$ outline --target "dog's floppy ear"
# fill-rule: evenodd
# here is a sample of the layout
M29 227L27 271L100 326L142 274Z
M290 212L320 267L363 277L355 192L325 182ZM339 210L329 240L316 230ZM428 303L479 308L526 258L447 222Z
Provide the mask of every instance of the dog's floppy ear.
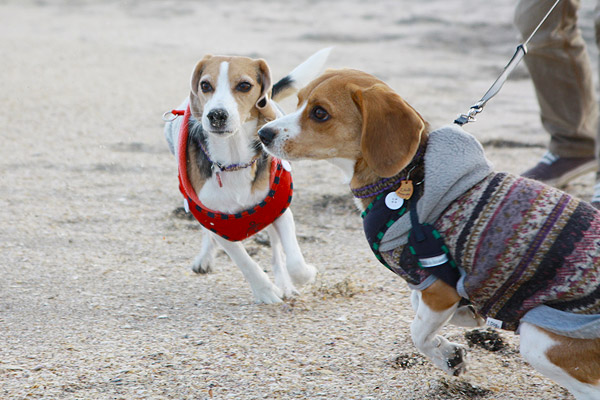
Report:
M202 60L197 63L192 74L191 79L190 107L193 115L197 117L202 114L202 110L198 97L199 82L206 63L213 55L205 55Z
M395 175L408 165L416 153L419 145L421 136L425 128L425 123L418 113L390 88L384 84L378 83L368 88L362 88L355 85L349 85L352 97L362 115L361 150L366 163L377 174L382 177L390 177Z
M266 121L270 121L276 119L276 114L271 101L270 97L272 90L272 81L270 69L265 60L259 58L256 62L258 75L258 79L261 84L261 92L255 105L259 112L262 114Z

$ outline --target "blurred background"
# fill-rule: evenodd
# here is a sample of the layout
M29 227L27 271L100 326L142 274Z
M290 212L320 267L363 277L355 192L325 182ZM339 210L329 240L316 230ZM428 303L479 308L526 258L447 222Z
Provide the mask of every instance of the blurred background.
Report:
M317 50L333 45L328 67L349 67L367 71L387 82L435 127L447 124L481 98L509 60L520 40L512 23L515 0L477 2L460 0L218 1L169 0L121 1L0 0L0 227L0 398L109 398L364 399L569 398L563 390L537 375L517 356L518 336L503 334L509 349L499 355L472 348L473 373L465 378L449 380L414 352L407 327L412 317L406 285L376 262L363 239L362 224L340 173L325 163L294 163L294 211L301 245L308 261L320 268L321 279L298 299L276 306L253 306L248 286L236 268L223 253L218 257L219 271L207 276L195 276L188 267L200 244L198 225L175 212L181 204L174 161L163 138L161 116L188 96L191 70L205 54L230 54L265 58L277 80ZM520 173L537 162L549 139L540 126L537 101L526 69L522 64L468 130L481 140L497 169ZM583 2L580 20L595 69L598 61L592 24L593 2ZM259 241L250 240L247 246L267 271L270 267L270 251ZM566 190L589 200L593 175L576 180ZM462 330L447 328L452 340L464 340ZM287 111L294 109L294 100L284 103Z

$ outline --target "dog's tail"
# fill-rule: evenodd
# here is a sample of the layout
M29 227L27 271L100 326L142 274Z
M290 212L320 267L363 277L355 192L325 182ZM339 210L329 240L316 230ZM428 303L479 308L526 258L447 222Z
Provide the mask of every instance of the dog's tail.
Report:
M294 94L323 72L326 61L332 49L331 47L320 50L311 56L305 61L292 70L289 74L274 84L272 91L272 99L275 101L279 101Z

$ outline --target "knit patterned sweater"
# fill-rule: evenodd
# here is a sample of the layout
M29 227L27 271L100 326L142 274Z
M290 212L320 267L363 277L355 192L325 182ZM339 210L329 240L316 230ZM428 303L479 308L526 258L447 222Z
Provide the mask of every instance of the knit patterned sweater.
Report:
M531 310L541 306L569 315L585 315L588 331L585 337L600 337L600 213L589 204L578 200L561 191L538 182L504 173L490 173L454 200L431 222L439 232L463 274L456 288L463 297L470 299L480 315L500 321L503 329L516 330L522 317ZM422 289L436 280L428 271L420 268L407 246L400 245L390 249L374 250L381 262L404 279L414 288ZM452 161L446 163L435 154L440 141L432 133L425 157L425 185L435 172L427 167L428 158L450 165ZM451 129L446 131L441 142L453 140L453 135L469 135L461 130ZM401 210L394 210L393 215L406 214ZM368 211L364 219L367 225L369 217ZM425 189L423 197L429 192Z

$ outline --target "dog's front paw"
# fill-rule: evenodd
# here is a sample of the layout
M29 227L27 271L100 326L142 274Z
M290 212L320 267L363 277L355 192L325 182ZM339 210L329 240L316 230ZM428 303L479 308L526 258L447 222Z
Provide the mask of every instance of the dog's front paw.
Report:
M254 298L256 303L271 304L278 303L282 302L283 295L284 295L280 289L274 285L270 284L256 289L253 288L253 292Z
M291 280L288 274L275 275L275 284L281 291L284 298L291 298L300 294L291 281Z
M212 273L214 269L215 262L214 257L212 257L202 254L197 256L194 260L192 264L192 271L199 274L203 274Z
M450 373L454 376L458 376L466 371L466 350L462 346L458 347L458 345L454 350L452 357L448 358L447 363L448 368Z
M294 285L301 286L310 283L314 282L317 274L317 270L313 265L303 263L294 267L288 266L287 267L290 275L294 284Z
M458 376L466 371L466 349L464 346L450 342L443 337L438 335L431 341L426 342L425 345L417 346L425 355L427 355L434 364L448 374L452 376Z
M443 352L445 360L445 365L443 368L449 375L456 376L460 375L466 371L466 351L465 347L457 344L452 343L448 343L449 346L444 349Z

